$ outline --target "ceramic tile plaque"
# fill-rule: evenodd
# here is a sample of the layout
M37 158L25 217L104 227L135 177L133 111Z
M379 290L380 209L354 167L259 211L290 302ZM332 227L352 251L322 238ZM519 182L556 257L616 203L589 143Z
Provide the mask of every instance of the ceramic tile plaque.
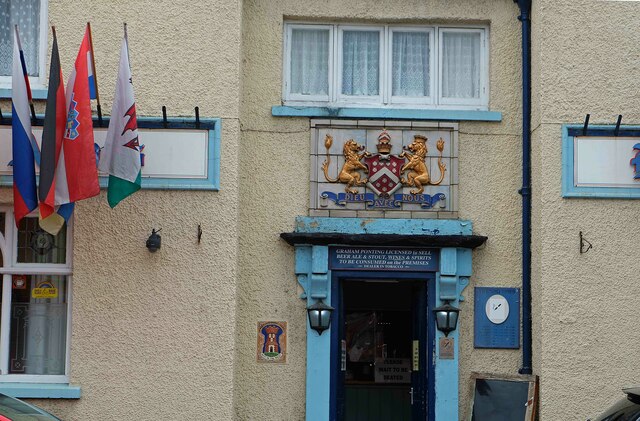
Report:
M338 124L314 124L311 142L311 194L310 209L320 217L323 212L331 216L372 216L377 217L403 213L403 217L419 217L418 214L430 214L434 217L439 217L438 213L448 213L447 217L452 217L451 213L457 211L458 170L457 133L456 127L436 123L431 127L414 127L404 122L354 122L351 127L346 120Z
M287 322L283 321L265 321L257 323L257 361L263 363L286 363L286 358Z

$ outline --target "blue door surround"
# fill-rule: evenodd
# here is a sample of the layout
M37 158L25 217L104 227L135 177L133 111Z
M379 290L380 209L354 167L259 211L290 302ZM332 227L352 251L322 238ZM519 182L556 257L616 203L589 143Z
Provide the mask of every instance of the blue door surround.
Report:
M341 298L338 298L340 283L352 279L402 280L424 282L427 301L424 305L429 312L434 308L435 298L434 289L435 285L434 272L377 272L355 271L333 270L331 281L332 296L337 310L344 305ZM427 388L427 420L433 420L435 416L434 405L434 374L433 357L435 330L435 325L429 324L426 329L426 337L419 336L423 353L420 364L420 370L426 372L426 385L421 386ZM337 388L342 386L338 384L340 349L340 340L339 329L332 329L331 365L332 369L331 385L330 420L336 420L337 408ZM332 324L344 322L333 316ZM425 313L423 321L431 318ZM336 298L340 303L335 304Z
M367 245L440 247L439 268L435 275L435 306L442 305L446 299L456 306L465 299L461 294L469 282L472 271L472 249L485 241L487 237L473 236L471 222L462 220L329 218L297 217L295 233L282 234L282 238L295 246L295 274L304 291L301 296L310 306L322 298L327 304L331 304L331 280L333 275L329 267L329 244L348 244ZM333 327L322 335L307 327L306 414L306 421L325 421L331 418L331 340ZM449 335L455 342L454 359L439 360L439 348L435 346L434 377L434 405L435 421L458 420L459 372L458 356L460 327ZM444 335L436 330L435 343ZM473 311L469 307L462 311ZM422 360L427 361L427 355Z

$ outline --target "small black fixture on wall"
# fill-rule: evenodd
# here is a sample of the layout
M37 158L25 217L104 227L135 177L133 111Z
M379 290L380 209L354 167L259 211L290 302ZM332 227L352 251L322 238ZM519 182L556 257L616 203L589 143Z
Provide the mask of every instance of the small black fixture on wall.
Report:
M154 253L161 248L161 236L157 233L161 231L161 229L158 230L152 229L152 232L146 242L146 246L151 253Z

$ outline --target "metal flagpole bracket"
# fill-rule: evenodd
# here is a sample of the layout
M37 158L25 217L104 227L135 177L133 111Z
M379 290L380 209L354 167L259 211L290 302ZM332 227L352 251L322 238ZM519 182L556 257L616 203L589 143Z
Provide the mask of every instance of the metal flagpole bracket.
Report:
M583 128L582 135L582 136L586 136L587 134L588 127L589 123L590 114L586 114L586 115Z
M617 137L619 133L620 125L621 125L622 115L618 115L618 116L615 129L614 130L614 136Z

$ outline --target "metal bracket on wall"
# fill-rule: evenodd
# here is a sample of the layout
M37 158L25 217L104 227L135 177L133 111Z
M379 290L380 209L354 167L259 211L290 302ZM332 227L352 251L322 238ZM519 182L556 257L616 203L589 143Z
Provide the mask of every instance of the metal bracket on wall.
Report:
M580 242L580 253L582 254L586 253L591 249L593 248L592 244L587 240L583 237L583 235L582 231L579 232Z

